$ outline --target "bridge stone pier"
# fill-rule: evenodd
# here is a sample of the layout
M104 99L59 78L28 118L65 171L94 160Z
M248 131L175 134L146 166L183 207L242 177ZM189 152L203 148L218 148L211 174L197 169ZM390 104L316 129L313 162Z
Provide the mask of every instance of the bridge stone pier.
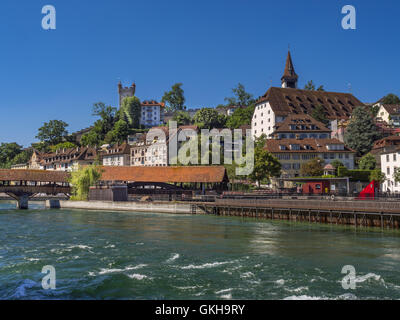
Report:
M28 209L29 199L36 195L41 195L41 199L48 197L49 203L47 206L51 208L59 208L59 203L57 199L49 199L60 194L69 195L71 191L68 180L69 176L67 172L36 170L10 170L0 169L0 192L5 193L17 201L17 209Z

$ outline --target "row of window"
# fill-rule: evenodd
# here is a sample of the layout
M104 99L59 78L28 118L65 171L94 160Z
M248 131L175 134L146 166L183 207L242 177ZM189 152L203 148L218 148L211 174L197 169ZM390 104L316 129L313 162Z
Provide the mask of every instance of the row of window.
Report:
M291 170L291 169L295 170L299 170L301 166L300 163L296 163L290 164L291 163L286 163L282 165L282 169L287 170Z
M397 160L397 154L396 153L392 154L393 163L394 162L398 161ZM390 162L390 156L388 153L386 156L386 162Z

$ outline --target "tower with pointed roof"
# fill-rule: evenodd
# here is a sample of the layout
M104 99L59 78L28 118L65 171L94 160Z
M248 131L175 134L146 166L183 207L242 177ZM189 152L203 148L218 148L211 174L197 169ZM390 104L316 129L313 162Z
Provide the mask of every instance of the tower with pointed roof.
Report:
M283 88L292 88L296 89L297 88L298 76L295 72L291 56L290 51L288 51L284 73L281 79L282 87Z

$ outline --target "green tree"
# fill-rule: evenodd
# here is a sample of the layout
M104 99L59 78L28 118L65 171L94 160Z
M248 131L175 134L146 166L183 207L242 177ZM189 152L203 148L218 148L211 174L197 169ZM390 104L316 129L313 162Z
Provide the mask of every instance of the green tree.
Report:
M100 179L102 174L100 167L93 165L83 167L79 166L77 170L72 172L69 181L72 186L72 195L71 200L80 201L84 201L88 200L90 186L94 186Z
M254 104L251 105L245 108L238 108L234 111L232 115L228 117L226 124L227 127L231 129L236 129L243 125L250 125L253 115L255 107Z
M336 159L335 160L331 162L331 164L335 169L336 170L340 167L344 167L344 165L340 160Z
M76 144L69 142L63 142L61 143L60 143L56 145L50 147L50 149L53 153L54 152L57 150L62 149L66 148L64 149L76 148L77 146Z
M304 90L315 91L325 91L323 85L320 85L317 89L314 83L313 84L313 80L309 80L311 81L308 81L304 88Z
M396 182L400 182L400 168L395 168L393 175L395 183Z
M376 116L377 118L378 114L380 108L379 105L375 105L370 108L371 112L375 118Z
M28 163L32 155L33 151L32 149L28 149L24 150L15 156L11 162L11 165L19 164Z
M69 125L63 121L57 120L50 120L49 123L45 122L43 126L38 129L38 133L36 137L38 139L48 145L54 145L59 143L63 141L63 140L67 135L68 133L66 129Z
M99 146L103 143L107 133L113 130L115 124L119 117L119 115L116 108L110 106L106 106L103 102L98 102L93 105L93 116L100 117L94 124L92 129L86 134L82 136L81 141L81 145L94 147Z
M359 162L359 169L364 170L372 170L376 169L377 162L376 161L375 157L370 153L368 153L361 158Z
M180 111L185 109L186 108L184 104L185 104L184 90L182 88L183 83L177 83L172 86L172 87L170 91L164 93L164 95L162 98L162 102L166 103L167 105L166 111L171 112Z
M119 143L120 144L126 141L127 137L129 134L129 126L127 122L122 119L119 119L115 124L113 130L109 131L106 136L105 138L105 142L109 144Z
M372 115L363 107L358 107L353 110L351 119L349 124L346 130L344 138L345 142L348 146L356 151L358 156L362 156L369 152L372 148L374 142L381 137L374 122Z
M219 114L218 111L212 108L203 108L196 112L196 113L193 119L195 123L198 127L202 129L206 129L221 128L225 126L226 120L226 116L224 115Z
M243 84L239 83L236 87L232 89L233 95L235 96L225 98L225 102L226 101L228 106L247 106L254 102L253 95L247 92L246 92L245 88Z
M312 111L311 116L316 120L322 123L327 126L328 124L329 126L329 121L326 116L323 106L319 105L317 105L315 109Z
M21 146L16 143L1 143L0 148L0 168L9 168L11 165L12 160L22 151L22 146Z
M279 177L281 173L281 165L277 158L276 158L264 148L266 136L261 136L255 140L254 149L254 168L252 173L248 177L251 181L256 182L259 188L262 181L269 180L273 177Z
M319 158L315 158L301 165L300 174L304 177L322 176L323 174L323 170L325 161Z
M382 98L380 102L383 104L400 104L400 98L396 95L392 93L391 93Z
M380 183L380 184L384 183L386 179L386 175L379 169L374 169L376 170L372 170L370 176L370 181L372 181L374 180Z
M188 112L184 111L177 111L173 117L172 120L176 121L178 126L186 125L190 125L192 122L192 120Z
M0 148L0 168L8 168L13 164L13 160L16 156L22 152L22 146L21 146L14 142L15 143L1 143Z
M307 82L304 88L304 90L315 91L316 88L314 82L313 84L313 80L311 80Z
M136 97L127 97L123 99L122 104L120 110L120 119L124 120L129 126L130 128L134 128L136 129L140 128L141 109L141 105L140 100Z

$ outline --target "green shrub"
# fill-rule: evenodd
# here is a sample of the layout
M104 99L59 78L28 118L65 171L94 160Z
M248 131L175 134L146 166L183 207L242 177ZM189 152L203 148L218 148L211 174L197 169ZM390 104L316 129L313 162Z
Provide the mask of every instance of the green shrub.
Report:
M339 167L338 170L338 177L348 177L353 181L370 182L370 177L372 170L360 170L358 169L350 170L345 167Z

